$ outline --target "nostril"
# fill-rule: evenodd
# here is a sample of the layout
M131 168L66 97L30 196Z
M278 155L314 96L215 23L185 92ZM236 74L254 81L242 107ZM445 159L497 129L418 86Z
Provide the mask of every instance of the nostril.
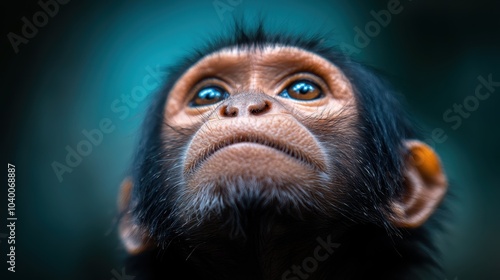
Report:
M265 100L263 101L256 103L258 104L253 104L248 107L248 110L250 114L255 115L259 115L265 113L271 109L271 104L269 101Z
M233 106L223 106L220 113L222 116L229 117L235 117L237 116L239 111L237 107Z

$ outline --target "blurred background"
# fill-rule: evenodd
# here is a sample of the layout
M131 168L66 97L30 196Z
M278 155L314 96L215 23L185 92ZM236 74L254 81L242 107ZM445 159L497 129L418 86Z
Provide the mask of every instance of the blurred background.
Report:
M377 14L398 0L363 1L268 1L233 0L167 1L120 1L43 0L39 1L2 1L1 86L0 103L3 123L1 153L5 175L7 162L16 165L16 273L7 272L7 184L0 188L0 241L1 279L121 279L123 250L117 236L115 220L118 189L130 166L140 124L155 87L144 87L143 80L149 75L153 84L158 86L162 79L161 67L173 65L214 34L220 34L231 22L233 17L244 16L250 19L263 14L270 27L301 31L329 31L330 38L355 58L382 71L400 93L404 105L428 135L426 141L440 154L450 180L453 196L450 205L449 235L438 240L444 256L447 279L500 279L500 173L499 124L500 86L483 86L479 100L475 89L486 81L500 82L500 10L495 1L475 1L401 0L390 20L377 22ZM69 151L79 149L85 154L80 160L72 157L73 168L67 165L66 158ZM86 136L103 126L107 129L90 146ZM465 112L459 113L456 106L462 106ZM58 176L54 170L55 166L62 173Z

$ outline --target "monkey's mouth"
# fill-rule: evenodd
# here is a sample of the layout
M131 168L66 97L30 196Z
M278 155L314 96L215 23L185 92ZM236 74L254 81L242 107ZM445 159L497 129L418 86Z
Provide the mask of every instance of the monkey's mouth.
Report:
M306 130L301 127L295 121L291 121L286 118L262 120L252 120L251 122L239 121L220 122L210 127L201 130L201 132L196 134L188 150L184 171L186 175L194 172L216 155L220 157L223 151L226 155L222 159L229 164L234 164L245 165L245 161L254 160L262 161L266 158L290 162L290 158L295 162L309 169L321 171L326 171L327 168L323 153L314 137ZM279 121L279 125L272 123Z
M210 157L218 151L230 146L237 144L243 143L254 144L265 146L271 148L289 156L289 157L293 158L302 163L314 168L317 168L318 164L316 161L300 150L294 148L289 146L282 142L260 136L254 135L235 135L216 144L208 148L202 153L198 159L192 163L188 170L192 171L197 169L201 165Z

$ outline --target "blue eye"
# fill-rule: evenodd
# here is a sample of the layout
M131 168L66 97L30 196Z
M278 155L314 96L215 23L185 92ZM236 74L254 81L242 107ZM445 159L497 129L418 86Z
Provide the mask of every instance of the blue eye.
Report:
M221 88L213 86L212 86L201 89L189 103L189 106L194 107L209 105L215 104L228 97L229 94Z
M303 81L297 81L293 83L284 90L280 95L280 96L293 99L300 100L312 100L317 99L323 96L323 94L319 87L315 84L311 82L301 80Z

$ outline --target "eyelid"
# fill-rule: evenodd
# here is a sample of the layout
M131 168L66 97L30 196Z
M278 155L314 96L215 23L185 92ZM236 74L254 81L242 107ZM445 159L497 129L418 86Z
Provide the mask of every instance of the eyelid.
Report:
M223 93L225 92L230 93L229 87L227 82L222 79L218 77L206 77L196 82L191 88L189 92L186 96L186 97L185 101L188 106L191 101L192 101L199 92L205 88L212 87L220 88Z
M330 90L326 82L322 78L317 75L313 73L307 72L297 72L288 76L280 81L277 86L278 90L276 95L282 94L281 93L289 88L293 84L302 81L308 82L316 86L320 90L323 95L327 95L330 91Z

